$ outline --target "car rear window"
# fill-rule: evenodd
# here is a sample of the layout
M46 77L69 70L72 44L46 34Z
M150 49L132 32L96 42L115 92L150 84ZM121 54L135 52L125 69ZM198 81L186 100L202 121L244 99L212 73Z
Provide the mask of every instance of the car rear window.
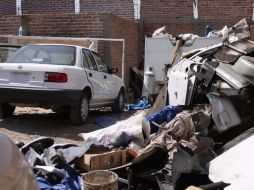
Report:
M0 45L0 63L3 62L4 62L12 56L18 49L18 47L1 47Z
M71 46L50 45L28 45L30 46L25 46L16 52L17 53L5 62L12 63L31 63L46 64L67 65L74 65L75 63L76 48Z

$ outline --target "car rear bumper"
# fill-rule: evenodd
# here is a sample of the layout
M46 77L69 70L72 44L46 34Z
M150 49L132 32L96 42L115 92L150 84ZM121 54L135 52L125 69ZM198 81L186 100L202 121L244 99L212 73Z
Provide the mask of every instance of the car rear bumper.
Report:
M3 102L18 103L27 104L48 105L65 105L69 106L71 105L75 105L79 102L82 92L81 90L66 90L52 89L30 88L20 88L0 87L0 101Z

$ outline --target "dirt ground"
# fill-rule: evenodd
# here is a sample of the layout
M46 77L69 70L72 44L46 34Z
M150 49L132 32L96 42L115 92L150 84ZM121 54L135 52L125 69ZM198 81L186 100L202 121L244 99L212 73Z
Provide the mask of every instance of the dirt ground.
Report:
M84 125L80 126L73 126L70 121L68 114L59 113L55 113L50 110L46 110L41 108L26 108L17 107L15 110L14 115L8 118L2 119L0 121L0 133L5 135L12 139L14 142L17 141L26 143L35 139L39 137L44 136L53 137L55 140L55 142L69 142L79 144L83 143L82 139L77 135L80 133L85 133L93 131L98 129L102 129L102 127L96 124L96 118L100 117L121 120L125 119L135 113L130 111L119 114L114 114L108 109L91 110L88 121Z

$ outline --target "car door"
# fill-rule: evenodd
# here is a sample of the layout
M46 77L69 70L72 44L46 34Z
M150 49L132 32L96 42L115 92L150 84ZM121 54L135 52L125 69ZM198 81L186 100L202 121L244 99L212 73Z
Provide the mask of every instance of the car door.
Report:
M100 56L100 55L95 52L92 51L93 55L98 67L99 73L100 71L103 76L104 82L104 86L106 97L107 95L107 100L110 101L116 99L118 95L119 91L119 84L118 86L117 81L113 75L109 73L109 71L108 67L105 63L104 61Z
M83 64L84 68L86 71L88 79L90 82L92 86L93 90L93 96L91 101L90 104L97 104L103 102L105 102L107 98L105 94L104 83L104 79L102 74L98 70L98 68L92 54L91 54L90 50L86 49L82 49L83 57Z

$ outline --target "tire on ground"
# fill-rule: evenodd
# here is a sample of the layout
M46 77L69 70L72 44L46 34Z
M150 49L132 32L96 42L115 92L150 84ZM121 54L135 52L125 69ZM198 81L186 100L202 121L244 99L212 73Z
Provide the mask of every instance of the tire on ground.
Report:
M8 103L0 103L0 117L2 118L7 117L12 115L15 110L15 106L12 106Z
M125 90L121 89L116 100L115 99L115 103L112 105L111 109L112 107L112 112L117 113L119 113L123 111L124 107L124 102L125 96L124 91Z
M79 105L73 106L70 109L70 116L71 120L74 125L80 125L84 124L88 117L89 111L89 100L88 96L84 93L83 93L78 104Z

